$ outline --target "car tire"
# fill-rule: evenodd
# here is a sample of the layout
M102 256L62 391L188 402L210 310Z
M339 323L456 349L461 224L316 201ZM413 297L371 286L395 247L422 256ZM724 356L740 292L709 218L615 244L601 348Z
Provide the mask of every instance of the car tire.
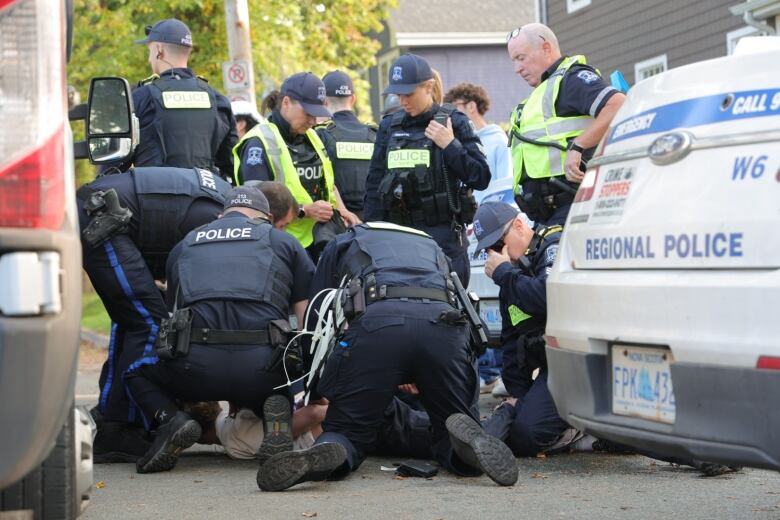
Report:
M75 496L76 474L75 447L75 415L72 406L64 425L58 436L54 447L42 464L31 471L23 479L0 491L0 511L20 511L18 518L30 518L29 512L35 520L63 519L68 520L77 518L81 508L81 501Z

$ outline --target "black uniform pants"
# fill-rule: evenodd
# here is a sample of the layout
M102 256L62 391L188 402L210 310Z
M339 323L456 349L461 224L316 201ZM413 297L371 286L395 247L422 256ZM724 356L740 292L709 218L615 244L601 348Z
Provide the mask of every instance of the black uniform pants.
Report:
M83 245L83 266L112 321L112 327L107 361L103 365L99 381L100 391L99 408L107 421L134 422L137 418L135 409L128 401L122 375L135 360L152 352L161 319L168 316L161 292L157 287L141 253L129 236L121 234L93 248Z
M177 401L229 401L241 408L249 408L259 417L263 416L263 404L266 398L274 393L284 395L292 402L288 389L273 390L277 386L282 385L286 380L279 371L272 373L266 369L274 349L266 346L240 346L192 344L188 356L172 360L161 360L155 356L144 358L133 364L125 375L129 394L142 411L147 428L151 427L152 420L159 411L165 411L170 418L178 408Z
M352 323L328 360L317 391L331 401L323 425L324 432L316 443L336 442L345 446L348 456L347 466L336 471L331 477L338 478L357 468L377 444L377 433L383 422L385 411L400 383L417 383L422 403L431 419L431 453L447 470L466 475L475 475L474 470L464 465L454 454L444 422L449 415L460 412L478 420L477 400L478 384L475 360L468 344L467 325L450 325L439 321L440 313L452 308L445 303L396 300L386 300L371 304L361 318Z

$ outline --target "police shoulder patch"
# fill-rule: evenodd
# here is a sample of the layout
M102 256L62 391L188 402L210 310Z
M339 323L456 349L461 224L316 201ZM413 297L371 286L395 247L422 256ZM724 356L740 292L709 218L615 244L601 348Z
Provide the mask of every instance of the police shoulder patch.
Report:
M601 78L597 74L589 70L583 70L577 73L577 77L583 81L584 83L589 84L594 82Z
M556 259L558 248L558 244L553 244L546 248L544 255L544 263L548 265L552 265Z
M139 87L142 86L149 84L156 80L160 78L160 76L156 74L152 74L152 75L146 78L139 81L138 84Z
M254 146L247 149L247 153L246 164L248 165L255 166L263 164L262 154L263 152L263 147Z

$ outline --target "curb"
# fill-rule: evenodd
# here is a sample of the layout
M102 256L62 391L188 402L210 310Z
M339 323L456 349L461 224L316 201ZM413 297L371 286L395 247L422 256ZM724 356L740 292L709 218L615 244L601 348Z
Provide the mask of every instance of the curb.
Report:
M107 349L110 341L109 337L99 333L86 329L82 328L80 331L80 339L85 342L89 343L99 348Z

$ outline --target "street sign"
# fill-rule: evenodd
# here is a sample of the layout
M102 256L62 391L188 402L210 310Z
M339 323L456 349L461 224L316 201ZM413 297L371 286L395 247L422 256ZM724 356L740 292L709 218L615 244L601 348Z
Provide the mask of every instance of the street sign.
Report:
M223 79L224 85L227 90L240 89L244 89L250 86L249 62L243 60L227 61L223 63Z

